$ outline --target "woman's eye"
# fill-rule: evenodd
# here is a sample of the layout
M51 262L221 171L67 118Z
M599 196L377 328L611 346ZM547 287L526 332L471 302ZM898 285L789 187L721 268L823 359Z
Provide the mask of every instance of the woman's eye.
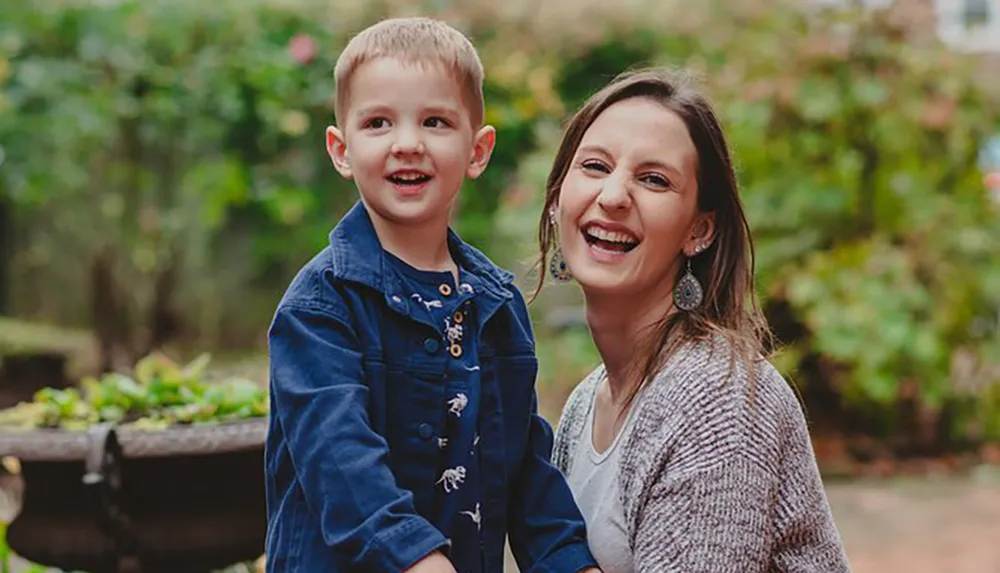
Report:
M670 187L670 181L665 177L656 173L644 174L640 179L645 182L652 185L663 188L666 188Z
M598 171L602 173L609 173L610 169L603 163L599 161L593 160L584 161L581 165L585 170L592 171Z

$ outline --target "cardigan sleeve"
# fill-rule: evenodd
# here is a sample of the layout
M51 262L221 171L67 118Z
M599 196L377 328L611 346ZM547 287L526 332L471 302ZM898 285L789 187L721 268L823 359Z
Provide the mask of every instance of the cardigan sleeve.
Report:
M791 388L769 364L762 361L750 367L707 353L692 353L644 391L636 424L626 444L620 476L624 506L636 573L682 571L694 573L752 572L841 572L850 571L808 440L804 415Z

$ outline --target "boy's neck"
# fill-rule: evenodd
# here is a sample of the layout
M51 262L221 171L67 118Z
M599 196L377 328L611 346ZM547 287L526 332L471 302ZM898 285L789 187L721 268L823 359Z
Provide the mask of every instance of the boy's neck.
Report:
M372 222L383 249L418 270L433 271L451 271L457 277L457 266L451 255L448 244L448 216L433 220L421 226L404 226L384 219L372 213Z

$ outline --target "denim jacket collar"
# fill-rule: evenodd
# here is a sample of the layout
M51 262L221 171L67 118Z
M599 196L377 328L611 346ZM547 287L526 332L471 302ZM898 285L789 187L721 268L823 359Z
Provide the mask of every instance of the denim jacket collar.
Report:
M391 305L402 311L405 306L397 295L401 288L389 268L390 263L385 256L369 214L362 201L358 201L345 215L329 235L332 257L331 265L336 279L360 283L384 293ZM481 252L464 242L453 230L448 228L448 243L457 263L482 281L485 288L497 297L506 300L514 298L509 288L515 278L513 274L496 266Z

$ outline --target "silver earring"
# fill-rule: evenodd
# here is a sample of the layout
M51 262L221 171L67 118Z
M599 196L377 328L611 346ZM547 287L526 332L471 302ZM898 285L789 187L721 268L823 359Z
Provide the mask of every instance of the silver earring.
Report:
M552 278L559 282L567 282L571 280L572 276L568 267L566 264L562 254L561 247L556 247L556 248L551 257L549 264L549 271Z
M549 264L549 272L553 279L559 282L567 282L571 280L572 276L562 254L561 247L557 246L551 257ZM549 209L550 224L554 233L558 233L558 226L556 221L555 208L554 206Z
M684 311L690 311L695 309L702 303L703 295L703 288L693 273L691 266L691 259L688 257L686 272L676 284L673 292L673 296L675 304L678 308Z

